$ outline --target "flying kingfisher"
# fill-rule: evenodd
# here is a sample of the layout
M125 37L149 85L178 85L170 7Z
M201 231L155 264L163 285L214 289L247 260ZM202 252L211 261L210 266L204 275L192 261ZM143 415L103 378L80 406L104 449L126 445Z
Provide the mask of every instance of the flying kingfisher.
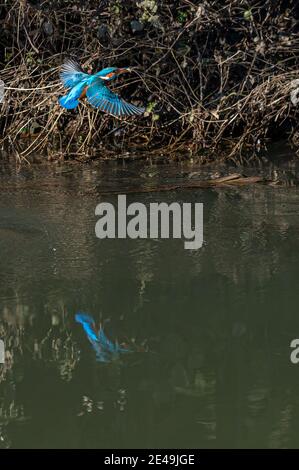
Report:
M81 323L86 334L93 348L96 353L96 358L98 362L109 362L120 355L122 353L127 353L132 352L128 348L119 346L117 343L114 343L107 338L102 327L100 329L97 333L94 319L90 315L83 312L77 312L75 316L76 322Z
M70 59L62 65L60 76L62 82L65 87L70 89L68 93L64 96L59 98L59 102L65 109L73 109L77 107L80 99L86 97L89 103L102 111L115 116L127 116L140 115L144 113L145 108L136 106L127 102L113 92L106 86L106 82L112 81L119 75L126 72L131 72L130 68L123 68L111 67L105 68L94 74L89 74L84 72L78 63Z

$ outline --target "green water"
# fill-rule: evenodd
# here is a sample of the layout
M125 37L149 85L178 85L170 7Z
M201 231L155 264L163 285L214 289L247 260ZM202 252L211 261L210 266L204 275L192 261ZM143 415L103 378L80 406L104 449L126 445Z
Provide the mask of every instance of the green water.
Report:
M290 362L290 341L299 336L299 190L296 185L299 165L293 163L279 169L273 164L266 168L205 170L184 164L131 163L76 166L0 167L0 338L4 338L7 355L5 365L0 365L0 446L5 447L130 448L299 447L299 366ZM244 171L250 174L263 174L283 184L135 194L128 195L128 202L202 202L204 206L204 246L196 251L184 250L183 240L100 240L95 237L95 206L102 201L116 202L116 195L100 195L101 189L123 192L128 188L160 185L226 173L230 171ZM80 325L73 320L77 310L90 313L110 338L136 345L136 352L104 364L96 362L94 352Z

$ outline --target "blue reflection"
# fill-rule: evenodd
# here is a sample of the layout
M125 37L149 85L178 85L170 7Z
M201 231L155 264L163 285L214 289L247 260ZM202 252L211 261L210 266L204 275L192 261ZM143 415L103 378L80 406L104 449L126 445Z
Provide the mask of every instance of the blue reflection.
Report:
M120 346L116 343L114 343L107 338L102 327L100 329L98 332L96 331L95 322L93 318L89 315L82 312L78 312L75 316L76 322L81 323L86 334L93 347L96 353L96 357L97 361L102 362L110 362L114 359L118 357L122 353L128 353L131 351L128 349Z

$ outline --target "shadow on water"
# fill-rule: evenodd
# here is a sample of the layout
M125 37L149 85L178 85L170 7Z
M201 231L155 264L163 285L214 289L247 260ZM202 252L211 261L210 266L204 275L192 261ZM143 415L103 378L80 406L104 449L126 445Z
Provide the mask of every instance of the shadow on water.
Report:
M297 278L299 273L299 191L294 183L290 189L288 182L298 180L298 163L292 162L280 169L274 164L258 170L280 184L164 193L136 194L128 196L128 201L204 202L204 246L198 251L184 250L183 240L97 240L94 233L96 204L102 200L116 202L116 196L99 197L98 186L121 190L131 185L158 184L187 179L197 173L203 178L229 171L223 167L203 170L190 165L95 165L72 168L65 166L1 170L0 213L0 338L5 339L6 363L0 366L0 446L5 447L85 447L90 448L179 447L298 447L298 376L296 366L290 362L290 343L299 333ZM75 322L74 315L78 310L88 312L114 343L135 345L132 354L121 354L104 363L97 362L94 351L81 325ZM241 169L251 174L258 169Z

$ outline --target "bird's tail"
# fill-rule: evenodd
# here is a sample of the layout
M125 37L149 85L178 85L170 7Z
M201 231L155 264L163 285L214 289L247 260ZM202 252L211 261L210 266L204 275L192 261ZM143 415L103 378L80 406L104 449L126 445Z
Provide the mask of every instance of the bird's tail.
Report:
M58 100L61 106L65 108L66 109L75 109L78 105L80 100L72 98L68 94L64 96L59 98Z

